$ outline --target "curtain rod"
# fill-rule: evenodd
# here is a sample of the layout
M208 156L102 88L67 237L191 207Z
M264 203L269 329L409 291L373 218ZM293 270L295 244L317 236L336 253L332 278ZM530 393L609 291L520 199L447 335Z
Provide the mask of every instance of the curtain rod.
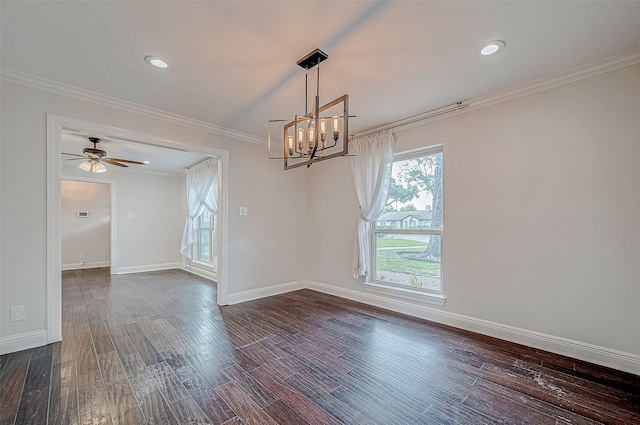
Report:
M217 159L219 158L215 156L212 156L197 162L185 168L187 170L188 170L209 160L214 158Z
M352 138L356 138L361 137L383 131L390 130L407 125L441 115L465 109L469 106L461 101L450 105L434 109L418 114L402 119L380 127L378 127L368 131L354 135Z

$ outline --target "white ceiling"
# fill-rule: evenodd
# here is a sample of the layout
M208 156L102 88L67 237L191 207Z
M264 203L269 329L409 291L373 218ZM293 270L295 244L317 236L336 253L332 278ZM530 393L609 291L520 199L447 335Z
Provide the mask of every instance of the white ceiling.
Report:
M356 133L438 107L513 87L638 49L640 38L640 1L551 2L503 1L498 2L464 1L434 2L308 1L214 1L190 2L172 1L68 2L0 1L1 10L2 67L246 133L266 140L268 119L292 117L304 108L304 71L296 65L297 60L317 47L328 53L330 58L322 64L320 102L326 102L347 92L350 96L350 111L359 117ZM507 49L492 57L479 56L479 49L485 42L497 39L506 41ZM166 71L152 68L142 60L147 55L159 55L171 65Z

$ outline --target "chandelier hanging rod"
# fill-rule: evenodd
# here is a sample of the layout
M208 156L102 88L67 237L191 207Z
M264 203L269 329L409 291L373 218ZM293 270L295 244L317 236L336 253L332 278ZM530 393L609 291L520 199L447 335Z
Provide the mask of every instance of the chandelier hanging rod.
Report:
M320 49L316 49L297 61L297 65L305 69L305 115L309 114L308 105L308 70L314 67L318 67L317 68L316 96L319 96L320 63L327 59L328 59L328 55Z

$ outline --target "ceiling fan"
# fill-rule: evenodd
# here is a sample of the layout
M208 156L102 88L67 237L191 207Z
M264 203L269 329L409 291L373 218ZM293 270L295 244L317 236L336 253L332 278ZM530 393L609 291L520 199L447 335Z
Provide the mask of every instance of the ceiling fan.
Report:
M107 171L105 163L121 167L129 167L125 164L145 165L145 163L137 161L125 159L107 157L107 152L96 147L97 143L101 142L101 138L89 137L89 141L93 143L93 147L88 147L83 149L83 155L63 152L62 155L74 156L78 158L67 158L66 161L79 160L84 160L79 166L83 171L98 173L103 173Z

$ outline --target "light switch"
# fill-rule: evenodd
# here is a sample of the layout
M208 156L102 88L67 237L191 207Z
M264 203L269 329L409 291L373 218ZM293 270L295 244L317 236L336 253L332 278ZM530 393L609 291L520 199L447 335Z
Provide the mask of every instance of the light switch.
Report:
M248 207L240 207L240 216L248 216Z
M129 212L128 215L128 219L134 219L135 217L135 213L131 212Z

